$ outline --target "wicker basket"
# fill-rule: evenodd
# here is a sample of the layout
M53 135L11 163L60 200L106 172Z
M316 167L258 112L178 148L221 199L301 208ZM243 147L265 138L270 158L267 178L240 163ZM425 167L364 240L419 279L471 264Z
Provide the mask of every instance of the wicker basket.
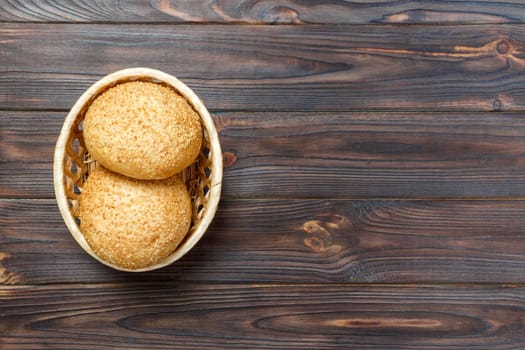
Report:
M192 90L176 78L160 71L146 68L131 68L115 72L106 76L94 84L79 98L70 111L65 120L55 148L54 163L54 186L57 203L64 221L73 237L85 251L100 262L117 270L138 272L154 270L170 264L182 257L199 241L212 221L218 206L221 191L222 175L222 155L217 133L213 121L204 105ZM85 239L79 228L78 209L78 196L81 192L84 183L92 170L96 168L97 164L86 151L82 130L82 123L86 111L90 104L98 95L117 84L137 80L155 82L171 87L187 99L200 116L203 129L203 141L200 153L195 163L185 169L182 173L182 177L186 184L191 196L193 209L191 226L188 234L172 254L162 261L156 264L145 268L133 270L125 269L103 260L95 254Z

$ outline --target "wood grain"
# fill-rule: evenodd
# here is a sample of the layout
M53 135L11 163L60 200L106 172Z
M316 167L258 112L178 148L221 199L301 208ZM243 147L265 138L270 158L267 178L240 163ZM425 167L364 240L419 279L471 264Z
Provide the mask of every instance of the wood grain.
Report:
M311 111L386 110L416 110L435 111L462 110L485 111L520 110L525 109L525 47L525 27L518 25L452 26L292 26L156 25L0 24L0 60L4 67L0 74L0 109L68 109L89 85L107 73L129 66L146 66L163 70L178 76L197 92L211 110Z
M73 343L76 349L92 349L96 345L97 349L279 349L387 349L394 350L443 349L504 350L525 348L523 319L525 315L525 291L523 287L477 286L424 287L380 286L359 287L326 285L322 286L184 285L148 285L124 283L115 285L20 287L0 287L0 312L4 318L0 325L0 342L5 350L36 348L70 349Z
M327 113L268 113L240 112L236 113L216 113L214 119L219 130L224 156L224 197L363 198L438 198L525 197L525 121L520 113ZM0 111L0 197L54 198L52 182L52 162L54 146L66 112L28 112Z
M525 161L525 88L525 4L519 0L359 0L351 1L261 0L150 0L0 1L0 349L350 349L420 350L445 349L504 350L525 348ZM212 226L195 248L181 260L163 270L131 275L112 270L86 255L69 235L53 199L51 166L55 140L68 109L88 86L109 72L132 66L154 67L175 75L194 89L214 114L224 153L225 172L223 198ZM295 24L286 27L260 24Z
M85 283L101 283L123 281L153 281L246 282L281 282L314 283L323 282L352 283L441 283L468 282L524 283L525 255L525 201L397 201L291 200L229 200L222 200L217 216L210 229L196 247L185 257L170 267L150 273L134 274L119 273L103 266L83 252L70 236L60 216L53 200L0 200L0 284Z
M161 0L146 1L136 0L117 0L73 1L61 0L52 2L35 0L29 1L12 1L2 0L0 4L0 21L29 22L105 22L182 23L186 22L197 23L209 23L292 24L315 23L350 24L385 23L405 24L452 23L470 24L489 23L522 23L525 19L525 5L519 0L496 1L492 0L460 1L404 1L382 0L370 1L362 0L350 1L328 0L321 1L275 0L252 1L246 0L187 0L183 1Z
M525 126L522 114L496 113L376 113L222 113L214 116L219 127L226 168L224 187L225 195L248 197L365 197L454 198L477 197L513 197L525 195L525 164L522 159L525 152Z

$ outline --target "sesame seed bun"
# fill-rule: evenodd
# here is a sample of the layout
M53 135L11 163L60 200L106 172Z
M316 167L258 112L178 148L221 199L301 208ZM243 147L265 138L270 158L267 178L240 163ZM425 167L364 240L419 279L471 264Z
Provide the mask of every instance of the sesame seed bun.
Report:
M184 184L177 175L164 180L137 180L117 174L99 166L88 178L84 185L79 200L80 229L86 240L96 254L104 260L124 268L137 269L149 266L159 262L170 255L176 248L189 230L192 210L190 197Z
M117 85L104 92L93 101L86 113L83 128L85 143L90 154L104 166L112 171L138 179L163 179L178 173L193 163L200 152L202 140L202 129L199 116L185 98L169 87L157 83L134 81Z

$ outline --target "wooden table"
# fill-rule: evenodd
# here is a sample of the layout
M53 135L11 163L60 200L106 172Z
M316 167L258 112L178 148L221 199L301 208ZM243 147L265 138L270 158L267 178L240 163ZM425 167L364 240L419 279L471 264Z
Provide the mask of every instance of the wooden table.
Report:
M437 1L239 1L74 1L0 1L0 349L169 349L525 349L525 52L525 4L519 0ZM168 268L145 274L128 274L111 270L86 255L69 235L56 207L52 184L52 157L55 142L68 109L87 87L106 73L133 66L157 68L179 77L198 93L213 114L220 134L225 160L223 196L217 216L207 234L189 254Z

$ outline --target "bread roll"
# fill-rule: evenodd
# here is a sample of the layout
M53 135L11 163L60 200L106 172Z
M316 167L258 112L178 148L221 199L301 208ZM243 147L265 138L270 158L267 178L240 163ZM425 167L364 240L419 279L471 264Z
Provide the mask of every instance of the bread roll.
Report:
M117 85L106 91L96 98L87 110L83 124L84 139L89 153L104 166L112 171L138 179L162 179L167 178L183 170L194 162L200 151L202 140L202 129L199 116L185 98L169 87L157 83L134 81Z
M137 269L149 266L159 262L169 256L177 247L190 228L192 207L190 197L186 188L182 181L177 175L164 180L137 180L117 174L100 166L91 173L84 185L79 200L80 229L91 248L103 260L127 269Z

